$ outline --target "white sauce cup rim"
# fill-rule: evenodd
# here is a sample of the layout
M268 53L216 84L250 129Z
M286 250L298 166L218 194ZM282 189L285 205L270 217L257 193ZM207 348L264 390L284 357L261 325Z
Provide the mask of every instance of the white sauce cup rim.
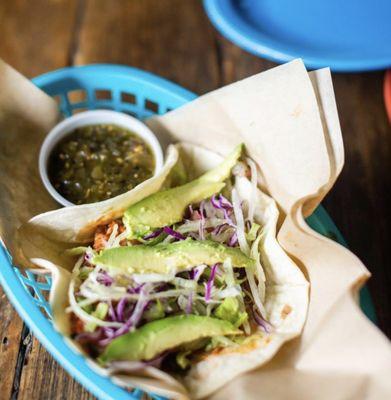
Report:
M57 143L72 132L77 128L90 125L103 124L111 124L119 126L130 131L145 141L151 149L155 159L155 167L154 176L163 168L163 150L156 136L148 126L136 118L122 112L107 110L92 110L81 112L65 119L53 127L46 137L41 147L39 155L39 171L42 182L49 193L57 202L65 206L71 206L75 205L61 195L54 187L50 181L48 173L48 163L50 154Z

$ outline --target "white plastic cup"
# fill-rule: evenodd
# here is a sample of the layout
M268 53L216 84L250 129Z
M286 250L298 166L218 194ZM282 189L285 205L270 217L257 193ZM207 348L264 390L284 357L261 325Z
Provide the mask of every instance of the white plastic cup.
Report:
M84 126L100 124L110 124L119 126L130 131L145 141L150 147L155 159L155 167L154 176L160 171L163 165L163 153L161 145L153 132L141 121L129 115L120 112L107 110L94 110L79 113L62 121L53 128L46 137L41 147L39 155L39 171L43 184L51 196L59 203L65 206L70 206L74 205L59 193L50 182L48 174L48 163L50 155L52 151L58 142L76 129Z

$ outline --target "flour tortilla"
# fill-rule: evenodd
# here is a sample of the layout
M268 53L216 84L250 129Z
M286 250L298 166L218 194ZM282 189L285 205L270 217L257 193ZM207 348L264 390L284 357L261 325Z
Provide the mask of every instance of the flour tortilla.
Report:
M181 399L206 397L239 375L261 366L273 357L283 343L299 335L303 329L308 307L308 293L309 285L302 272L281 248L276 239L276 228L279 214L275 201L258 189L254 219L264 228L264 235L260 246L261 260L266 276L266 293L265 306L267 313L266 317L274 327L272 333L257 332L252 339L240 346L225 349L211 354L191 367L185 378L173 377L164 372L152 367L134 372L116 370L106 371L93 362L95 368L100 374L112 375L115 382L121 385L138 386L164 396ZM78 244L91 242L96 227L121 216L126 208L164 187L169 186L176 167L183 164L190 180L214 167L222 161L222 157L215 153L193 145L182 143L175 146L170 145L167 150L166 162L160 173L128 192L109 200L98 203L64 208L39 215L33 218L19 229L18 238L26 266L33 265L50 270L54 277L50 298L55 327L65 335L69 335L69 315L64 311L68 303L67 294L72 270L75 260L63 254L65 249L74 247ZM251 186L247 180L239 179L238 186L239 196L250 199Z

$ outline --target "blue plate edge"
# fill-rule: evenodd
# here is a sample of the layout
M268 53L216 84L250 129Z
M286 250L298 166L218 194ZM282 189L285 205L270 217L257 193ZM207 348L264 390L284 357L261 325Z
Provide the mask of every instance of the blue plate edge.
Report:
M391 67L391 58L384 58L368 60L349 61L345 61L338 59L322 59L303 56L294 51L283 51L275 47L269 46L256 41L244 34L241 29L236 29L234 25L224 18L222 11L218 6L218 0L203 0L204 9L210 21L219 33L239 47L252 54L258 57L264 58L280 64L286 62L292 61L294 59L301 58L308 69L318 69L328 67L334 72L359 72L383 70Z

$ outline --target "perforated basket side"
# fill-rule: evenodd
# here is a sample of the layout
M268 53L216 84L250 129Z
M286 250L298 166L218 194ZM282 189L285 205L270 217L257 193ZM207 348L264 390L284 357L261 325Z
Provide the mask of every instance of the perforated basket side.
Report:
M49 73L36 78L34 82L57 101L63 115L68 116L81 111L97 109L110 109L126 113L143 120L154 114L163 114L182 105L196 97L194 94L168 81L143 71L134 68L109 65L92 65L80 67L67 68Z

